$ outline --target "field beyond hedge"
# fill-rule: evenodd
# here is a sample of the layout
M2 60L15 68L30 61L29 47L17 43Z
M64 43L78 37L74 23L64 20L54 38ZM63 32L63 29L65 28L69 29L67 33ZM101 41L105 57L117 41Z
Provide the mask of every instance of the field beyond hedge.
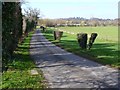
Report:
M84 32L90 35L92 33L98 33L98 39L106 42L108 41L113 42L117 42L118 40L118 27L112 26L108 26L110 27L59 27L59 29L66 31L71 32L75 34L82 32Z
M114 67L120 68L120 61L119 63L120 58L118 56L119 51L118 48L118 27L60 27L56 29L54 28L47 28L46 32L44 33L43 33L46 38L62 48L66 50L74 53L80 56L85 57L91 60L93 60L102 64L107 65ZM76 34L78 33L82 33L80 32L84 32L88 34L89 37L90 35L90 34L94 32L98 33L98 35L94 43L94 44L90 50L82 50L79 46L77 41L77 37ZM53 34L53 30L62 30L64 33L62 37L60 42L54 41Z

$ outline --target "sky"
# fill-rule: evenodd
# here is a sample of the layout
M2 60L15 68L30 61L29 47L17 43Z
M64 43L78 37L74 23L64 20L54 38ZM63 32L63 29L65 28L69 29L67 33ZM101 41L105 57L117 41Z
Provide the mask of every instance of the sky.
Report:
M50 19L60 18L77 17L79 17L88 18L88 19L93 17L106 19L110 18L108 19L113 19L118 18L118 4L119 0L30 0L26 2L29 2L27 3L22 5L22 8L25 9L29 7L36 8L40 9L41 13L41 17L44 18L52 18ZM24 14L24 9L23 12Z

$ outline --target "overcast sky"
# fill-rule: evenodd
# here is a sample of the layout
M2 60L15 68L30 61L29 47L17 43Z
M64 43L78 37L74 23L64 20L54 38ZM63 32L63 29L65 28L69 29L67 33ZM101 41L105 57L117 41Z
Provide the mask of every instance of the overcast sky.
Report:
M33 8L37 8L41 10L42 17L45 18L59 18L76 17L80 17L89 18L93 17L102 18L108 18L113 19L118 17L118 4L119 0L30 0L28 1L29 3L23 5L22 8L32 7Z

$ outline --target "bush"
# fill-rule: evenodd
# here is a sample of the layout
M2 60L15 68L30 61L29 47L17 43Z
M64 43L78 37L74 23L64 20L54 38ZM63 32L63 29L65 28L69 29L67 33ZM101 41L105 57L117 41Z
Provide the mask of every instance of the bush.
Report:
M63 34L63 31L54 31L54 38L55 40L59 40L59 42Z
M77 38L79 45L82 49L86 49L87 45L87 34L85 33L79 33L78 35L77 33Z
M20 2L2 2L2 54L3 66L4 68L10 59L11 59L13 52L16 48L20 38L21 38L22 34L22 15L21 11Z
M92 33L90 38L89 39L88 48L89 50L92 46L97 36L97 33Z

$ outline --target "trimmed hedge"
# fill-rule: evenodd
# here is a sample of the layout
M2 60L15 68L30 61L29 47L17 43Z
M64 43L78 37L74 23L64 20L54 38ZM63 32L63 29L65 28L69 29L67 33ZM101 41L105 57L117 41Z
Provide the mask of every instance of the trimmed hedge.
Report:
M78 33L77 36L77 38L79 45L82 49L86 49L87 47L87 33Z
M54 34L54 40L59 40L59 42L63 34L63 31L55 31L53 32Z
M9 60L10 60L13 54L13 52L16 48L20 38L21 38L22 34L22 19L21 6L20 2L2 2L2 53L3 67L5 66L8 61Z
M7 64L10 61L12 61L13 53L15 49L16 49L19 42L22 42L25 37L26 35L27 37L27 33L31 31L35 26L36 24L34 20L30 20L29 18L25 17L26 28L23 32L23 17L21 9L21 3L19 2L2 2L2 62L3 60L2 66L3 64L2 68L4 68L1 70L6 70Z
M89 50L92 46L98 34L96 33L92 33L90 38L89 39L88 48Z

